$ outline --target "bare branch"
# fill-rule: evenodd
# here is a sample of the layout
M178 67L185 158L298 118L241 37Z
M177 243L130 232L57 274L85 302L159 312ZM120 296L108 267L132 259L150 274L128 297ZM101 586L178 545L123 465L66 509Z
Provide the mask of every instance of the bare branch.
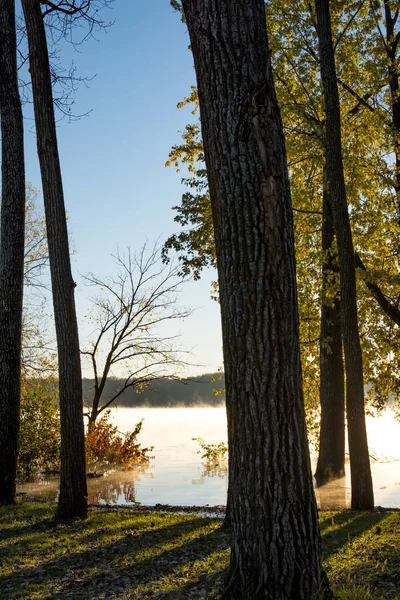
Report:
M182 351L176 344L180 333L161 333L159 327L177 319L184 319L190 314L190 310L177 308L177 296L183 281L178 276L179 268L161 263L161 254L157 245L148 250L146 244L138 254L133 254L129 248L124 256L118 253L113 256L117 273L111 278L103 278L90 274L84 277L86 284L99 290L99 294L92 300L96 313L94 320L96 325L95 336L91 349L82 353L90 357L95 379L95 388L92 403L91 422L126 389L168 375L172 367L176 368L187 363L182 360ZM105 403L101 401L107 380L114 368L125 369L125 384L115 397Z

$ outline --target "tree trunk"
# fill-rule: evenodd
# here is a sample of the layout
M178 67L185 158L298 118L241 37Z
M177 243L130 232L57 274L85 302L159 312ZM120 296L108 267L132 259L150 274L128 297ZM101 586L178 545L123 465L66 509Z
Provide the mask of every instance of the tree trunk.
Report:
M95 423L99 414L100 413L99 408L100 397L98 395L96 391L92 402L92 406L90 412L88 416L88 423L89 427Z
M387 61L388 77L390 90L391 108L394 142L395 164L395 185L397 218L400 224L400 92L398 66L397 52L399 40L395 31L395 26L398 16L392 15L392 10L390 2L383 2L384 9L386 32L386 41L385 48L387 56Z
M57 141L47 43L44 25L38 0L22 0L27 31L37 139L37 144L42 180L45 209L53 299L58 352L61 437L61 457L60 490L57 514L57 518L64 519L87 516L87 494L81 370L78 332L74 298L75 283L72 278L62 180Z
M335 235L327 190L324 183L323 200L322 237L322 293L320 343L320 395L321 415L318 462L315 474L317 485L321 485L333 478L338 478L344 476L345 455L345 411L344 388L344 372L340 315L340 301L338 295L331 289L337 286L339 279L339 268L337 262L337 251L334 243Z
M221 526L226 529L230 529L231 525L231 484L230 477L228 477L228 486L227 493L226 508L224 520ZM227 433L228 449L232 447L231 434L232 430L231 421L231 405L226 400L227 425ZM228 451L228 471L229 467L230 456Z
M300 362L292 212L282 126L272 78L263 0L182 0L190 36L198 84L202 129L213 214L219 279L229 428L229 462L231 526L231 556L224 597L228 599L311 599L322 583L320 560L320 541L306 434Z
M345 361L346 381L346 403L349 447L351 471L352 509L373 509L374 501L365 420L363 371L362 358L358 327L356 283L353 244L347 202L342 158L340 108L329 9L329 0L316 0L321 74L325 104L326 118L326 166L328 193L337 240L339 258L341 317Z
M3 0L0 4L0 102L2 157L1 175L2 183L0 241L0 421L0 504L9 504L15 501L19 425L22 318L24 259L25 188L23 122L21 105L18 87L16 48L15 5L14 0Z

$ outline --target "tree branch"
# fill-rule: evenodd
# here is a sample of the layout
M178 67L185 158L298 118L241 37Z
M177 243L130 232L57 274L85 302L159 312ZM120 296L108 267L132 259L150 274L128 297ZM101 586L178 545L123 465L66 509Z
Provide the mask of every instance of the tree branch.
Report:
M400 327L400 310L388 300L388 299L383 293L377 284L371 281L364 277L363 280L366 286L376 301L388 317L396 324ZM367 273L367 269L357 252L355 254L355 266L360 269L365 273Z

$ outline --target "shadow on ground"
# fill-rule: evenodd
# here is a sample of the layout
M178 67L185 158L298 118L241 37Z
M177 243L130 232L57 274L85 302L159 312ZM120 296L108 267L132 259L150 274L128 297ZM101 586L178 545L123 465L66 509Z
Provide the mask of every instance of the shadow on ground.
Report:
M0 507L0 600L99 599L139 600L151 598L166 600L178 600L189 598L206 598L210 600L219 598L229 557L229 532L220 529L221 520L186 514L145 513L136 511L92 511L86 521L76 521L68 525L56 525L53 520L53 507L22 504L12 508ZM400 514L387 512L329 511L320 515L324 563L333 586L339 597L348 600L392 600L400 598L397 591L400 587L400 562L398 551L400 544Z

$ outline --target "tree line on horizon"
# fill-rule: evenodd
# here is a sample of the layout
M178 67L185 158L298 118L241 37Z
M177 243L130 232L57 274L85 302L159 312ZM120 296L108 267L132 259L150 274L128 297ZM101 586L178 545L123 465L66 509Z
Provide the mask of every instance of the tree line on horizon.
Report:
M398 60L400 6L395 2L272 2L265 6L261 0L172 0L189 31L197 82L185 102L200 110L201 121L187 126L181 144L172 148L169 163L189 166L188 188L178 209L177 222L188 228L166 241L164 260L172 248L180 253L182 275L192 272L198 278L203 267L212 264L219 270L216 290L221 305L229 455L229 481L226 524L230 526L231 556L223 594L224 600L334 598L321 563L320 539L305 422L321 408L320 444L317 476L321 482L344 473L345 420L347 416L353 510L373 510L374 500L365 422L365 383L369 384L378 406L383 407L389 393L398 394L399 327L400 115ZM108 0L64 1L22 0L42 179L57 342L61 432L61 477L57 520L87 516L87 499L81 362L60 164L58 153L46 26L69 34L76 23L102 28L98 10L112 3ZM2 137L2 192L0 266L0 504L14 502L20 401L25 199L23 124L18 84L15 2L6 0L0 4L0 106ZM107 403L102 404L113 366L132 357L132 316L142 315L144 301L126 301L125 288L135 289L129 257L122 265L122 288L115 294L112 282L107 283L111 298L96 305L103 310L96 340L84 352L94 369L94 392L89 420L93 425ZM137 367L114 394L116 400L126 390L150 384L145 367ZM175 361L174 350L163 345L153 350L155 366ZM99 342L110 329L112 342L104 364L98 365ZM139 274L147 273L142 252L139 256ZM150 347L143 342L141 354L147 355ZM164 312L171 304L155 305Z
M198 376L188 377L161 378L149 383L144 389L126 389L115 402L113 398L120 392L125 380L119 378L111 377L106 382L102 401L104 406L111 402L110 407L116 406L121 407L193 407L201 405L218 406L224 403L225 399L224 388L225 384L223 372L202 374ZM94 387L94 379L82 378L84 404L89 407L92 403Z

